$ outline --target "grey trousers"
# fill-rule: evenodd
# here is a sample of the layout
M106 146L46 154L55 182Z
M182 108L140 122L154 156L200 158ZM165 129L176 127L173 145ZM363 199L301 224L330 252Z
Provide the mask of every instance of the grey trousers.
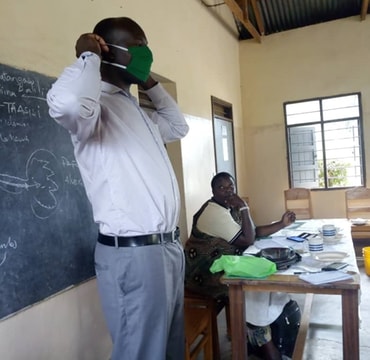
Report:
M107 246L97 243L95 250L95 268L98 287L103 311L112 339L113 347L111 360L184 360L184 317L183 312L184 290L184 274L185 266L183 248L181 244L177 242L139 247L122 247L118 248Z

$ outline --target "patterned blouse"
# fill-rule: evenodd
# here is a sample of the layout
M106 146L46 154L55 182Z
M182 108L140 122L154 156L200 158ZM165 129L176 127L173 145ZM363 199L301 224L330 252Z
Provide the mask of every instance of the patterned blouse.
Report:
M213 297L217 300L224 301L228 296L228 287L220 283L221 273L212 274L209 270L214 261L223 255L242 255L246 247L239 247L232 244L240 233L241 229L241 224L240 214L229 211L212 200L208 200L193 217L193 222L191 235L185 245L186 270L185 279L185 286L188 290ZM197 226L198 222L204 224L214 223L214 233L221 233L226 234L229 232L228 241L223 238L208 234L199 230ZM207 218L207 211L212 214L213 218ZM223 227L218 232L217 227ZM219 211L214 208L219 206ZM212 206L213 210L209 211Z

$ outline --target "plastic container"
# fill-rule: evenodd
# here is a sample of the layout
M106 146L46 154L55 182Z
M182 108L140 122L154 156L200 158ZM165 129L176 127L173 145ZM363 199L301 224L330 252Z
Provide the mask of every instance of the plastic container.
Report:
M364 261L365 271L368 276L370 276L370 247L364 247L362 250L363 257Z

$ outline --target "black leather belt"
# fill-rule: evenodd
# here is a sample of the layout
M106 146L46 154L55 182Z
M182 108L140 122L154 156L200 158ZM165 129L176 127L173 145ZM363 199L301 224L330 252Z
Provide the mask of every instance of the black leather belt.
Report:
M160 244L172 242L176 242L179 238L179 228L171 232L165 233L159 233L147 235L129 237L115 236L110 236L99 233L98 238L98 242L104 245L115 247L115 246L120 247L134 247Z

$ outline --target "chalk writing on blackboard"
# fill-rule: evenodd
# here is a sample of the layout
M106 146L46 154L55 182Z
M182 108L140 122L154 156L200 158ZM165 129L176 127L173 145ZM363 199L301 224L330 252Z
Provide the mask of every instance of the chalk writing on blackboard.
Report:
M0 252L0 319L16 312L71 286L79 283L95 275L93 254L97 235L97 227L94 223L90 205L85 192L77 163L74 157L70 134L49 116L46 95L55 79L35 72L0 64Z
M40 219L44 219L50 216L57 207L58 205L58 201L57 197L59 188L58 183L62 180L57 178L57 173L54 169L56 168L55 163L57 161L53 153L44 149L40 149L33 152L27 162L25 172L25 177L21 178L7 174L0 174L0 188L8 193L17 194L22 194L22 192L27 191L31 193L31 206L33 214Z
M17 242L11 239L11 237L9 237L7 242L5 243L0 244L0 266L2 266L5 261L6 261L9 250L13 250L17 249Z

